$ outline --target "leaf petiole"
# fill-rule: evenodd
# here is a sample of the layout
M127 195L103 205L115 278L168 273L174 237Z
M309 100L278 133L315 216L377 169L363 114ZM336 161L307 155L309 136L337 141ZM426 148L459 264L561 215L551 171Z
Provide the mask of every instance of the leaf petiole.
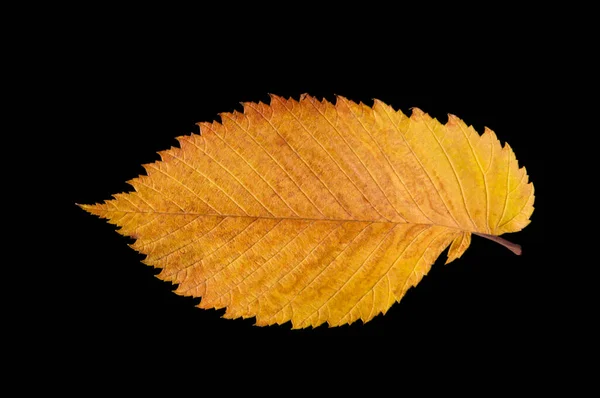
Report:
M480 233L474 232L472 233L474 234L484 238L488 239L500 244L505 247L507 248L517 255L521 255L522 253L522 249L520 245L511 242L505 239L498 236Z

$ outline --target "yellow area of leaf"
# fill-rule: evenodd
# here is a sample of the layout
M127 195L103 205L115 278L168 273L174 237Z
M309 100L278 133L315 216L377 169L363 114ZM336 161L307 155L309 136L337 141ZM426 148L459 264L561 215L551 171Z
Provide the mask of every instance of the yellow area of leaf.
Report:
M331 326L369 320L389 307L420 281L443 250L449 246L448 262L460 257L469 246L472 233L495 236L524 229L533 211L534 191L524 168L520 168L509 145L502 146L492 131L486 128L482 135L453 115L444 125L416 108L409 117L376 100L372 108L338 96L336 105L305 95L299 101L272 96L270 104L244 103L244 112L222 113L222 123L199 123L201 133L177 138L181 147L160 152L161 161L144 166L148 174L131 180L134 192L119 194L102 204L81 206L119 226L119 232L136 239L133 248L146 255L145 263L161 269L158 278L178 284L176 293L201 298L201 308L226 308L225 317L255 317L259 326L291 321L295 329L327 323Z

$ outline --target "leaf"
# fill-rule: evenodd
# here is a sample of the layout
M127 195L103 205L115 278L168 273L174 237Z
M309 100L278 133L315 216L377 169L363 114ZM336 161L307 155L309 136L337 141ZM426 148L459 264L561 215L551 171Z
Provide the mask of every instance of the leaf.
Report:
M158 153L163 160L144 166L148 174L129 181L136 191L119 194L102 204L80 206L120 227L119 233L136 239L132 247L147 256L144 263L162 269L158 278L177 284L177 294L202 298L201 308L226 308L225 318L256 317L257 326L291 321L295 329L327 323L332 327L360 320L366 322L387 309L422 279L441 252L450 245L448 262L460 257L470 244L472 232L495 240L518 252L518 248L497 236L525 228L533 211L534 191L524 168L520 168L508 143L503 148L493 132L486 128L482 136L452 114L444 125L414 107L410 118L376 99L373 108L338 97L336 105L305 95L298 101L271 96L271 104L244 103L244 112L222 113L222 123L199 123L201 133L177 138L181 146Z

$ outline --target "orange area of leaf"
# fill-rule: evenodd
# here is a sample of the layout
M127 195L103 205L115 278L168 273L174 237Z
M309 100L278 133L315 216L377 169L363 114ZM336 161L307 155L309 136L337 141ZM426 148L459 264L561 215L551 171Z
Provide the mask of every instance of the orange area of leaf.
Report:
M222 123L199 123L201 133L177 138L181 147L160 152L161 161L144 166L148 174L129 181L135 191L116 195L102 204L81 206L86 210L120 226L119 233L137 239L131 247L146 255L145 263L161 269L159 278L179 285L175 293L202 298L201 308L226 308L225 317L256 317L257 325L281 324L290 320L296 329L325 323L334 326L371 319L399 301L410 287L417 285L443 250L449 246L448 262L460 257L470 244L472 232L490 238L525 228L533 211L534 191L524 168L520 168L510 146L502 146L492 131L486 128L482 135L453 115L444 125L416 108L409 117L376 99L373 107L355 103L339 96L335 105L304 94L299 101L272 96L270 104L244 103L244 112L222 113Z

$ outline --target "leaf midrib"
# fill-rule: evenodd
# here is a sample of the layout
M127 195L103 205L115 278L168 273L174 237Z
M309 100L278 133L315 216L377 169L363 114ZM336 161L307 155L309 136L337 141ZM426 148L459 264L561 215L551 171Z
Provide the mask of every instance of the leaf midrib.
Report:
M443 227L460 231L475 233L475 231L468 230L451 226L441 224L429 223L421 223L401 221L374 220L370 219L350 219L328 218L287 217L272 217L266 216L244 215L222 214L216 214L192 212L172 212L150 211L138 211L124 210L109 209L105 212L108 212L138 214L152 214L174 216L201 216L208 217L231 218L247 218L260 219L283 220L312 221L350 222L371 223L398 224L425 225Z

